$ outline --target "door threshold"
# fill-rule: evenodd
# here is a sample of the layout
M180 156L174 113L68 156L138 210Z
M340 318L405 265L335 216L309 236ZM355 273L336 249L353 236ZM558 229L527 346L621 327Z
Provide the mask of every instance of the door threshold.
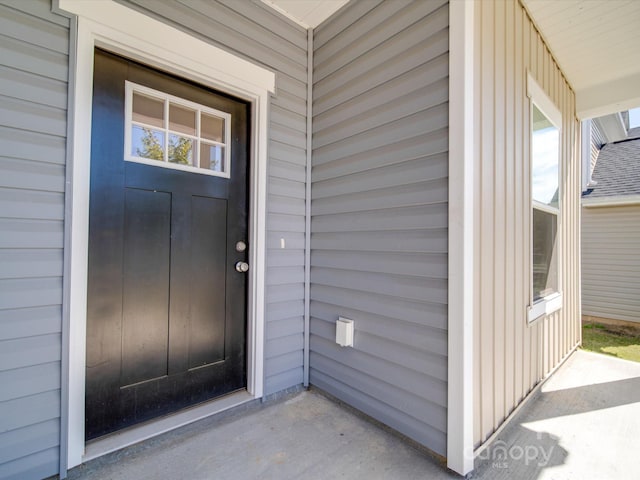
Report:
M111 434L103 438L91 441L85 445L85 451L82 459L83 463L142 441L216 414L248 402L254 400L254 396L243 390L206 403L201 405L195 406L168 416Z

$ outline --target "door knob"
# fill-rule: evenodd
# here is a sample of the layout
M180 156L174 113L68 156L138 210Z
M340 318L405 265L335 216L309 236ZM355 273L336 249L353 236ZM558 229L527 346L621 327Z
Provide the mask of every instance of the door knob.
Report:
M237 272L242 273L246 273L249 269L249 264L245 262L239 261L235 264L235 268Z

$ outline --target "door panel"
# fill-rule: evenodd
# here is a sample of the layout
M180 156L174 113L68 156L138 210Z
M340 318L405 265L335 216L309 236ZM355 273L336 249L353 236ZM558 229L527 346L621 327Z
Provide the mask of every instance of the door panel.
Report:
M225 347L224 343L225 331L224 313L225 309L225 284L220 276L214 276L210 273L226 270L226 240L225 229L227 209L227 202L221 199L193 196L191 209L192 213L191 236L191 321L189 344L189 369L197 368L220 361L225 358Z
M123 291L122 360L121 387L168 375L167 349L169 336L167 327L169 315L169 277L171 197L170 193L131 189L125 189L124 234Z
M87 332L86 436L89 440L115 431L242 388L246 387L246 275L234 271L235 261L246 261L248 252L236 252L234 246L238 240L247 241L248 226L247 157L248 107L246 103L96 49L94 76L90 209ZM124 161L125 80L231 114L231 163L230 178L219 177Z

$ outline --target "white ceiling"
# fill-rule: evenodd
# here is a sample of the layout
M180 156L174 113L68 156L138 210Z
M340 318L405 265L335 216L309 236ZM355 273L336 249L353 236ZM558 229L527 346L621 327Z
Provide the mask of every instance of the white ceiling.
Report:
M582 118L595 117L640 106L640 0L522 0L576 93L578 115Z
M274 8L305 28L315 28L321 23L350 0L261 0L266 4Z

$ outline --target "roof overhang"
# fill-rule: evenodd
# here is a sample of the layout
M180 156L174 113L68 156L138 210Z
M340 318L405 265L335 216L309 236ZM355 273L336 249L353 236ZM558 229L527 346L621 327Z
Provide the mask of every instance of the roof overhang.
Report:
M623 0L520 0L528 11L576 94L576 113L579 119L598 117L640 106L640 20L640 1Z
M640 205L640 195L622 195L618 196L596 197L582 197L582 206L589 208L604 207L623 206Z
M627 138L627 128L620 113L616 113L596 118L594 118L594 122L597 122L606 138L606 142L614 142Z

